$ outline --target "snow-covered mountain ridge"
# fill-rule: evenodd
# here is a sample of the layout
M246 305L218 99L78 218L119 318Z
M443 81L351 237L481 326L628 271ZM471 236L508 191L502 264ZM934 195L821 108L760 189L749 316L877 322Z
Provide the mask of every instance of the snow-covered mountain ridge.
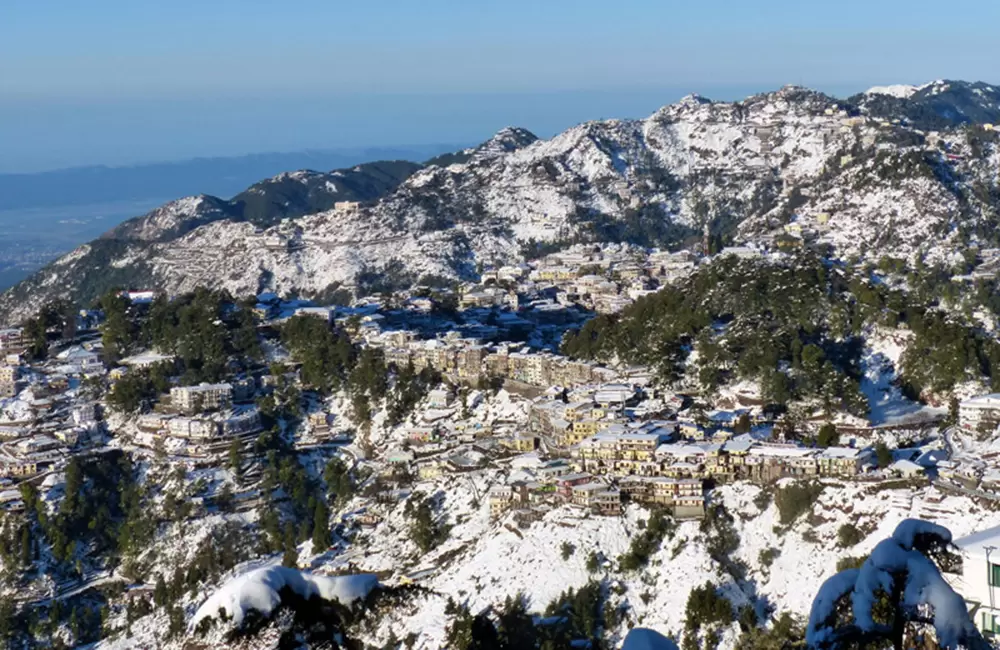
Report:
M980 125L1000 121L1000 90L984 84L936 81L904 98L882 93L862 94L844 102L808 89L792 86L727 104L691 95L643 119L587 122L544 141L521 129L506 129L485 144L418 169L396 185L384 183L342 198L366 203L308 213L308 205L335 205L339 188L332 176L299 171L270 179L277 190L249 216L209 196L179 200L118 228L62 258L0 298L6 320L15 321L57 296L86 302L113 285L151 286L175 293L200 285L225 288L239 295L266 289L284 293L321 292L335 286L356 287L360 275L392 267L403 284L434 276L456 279L473 279L477 265L519 261L527 242L623 241L675 249L699 236L706 223L713 233L735 241L764 241L790 224L820 225L820 242L834 245L838 255L909 255L921 249L934 256L993 235L1000 196L997 132ZM259 184L236 198L245 209L260 190ZM294 200L324 192L323 204ZM946 121L939 133L916 127Z

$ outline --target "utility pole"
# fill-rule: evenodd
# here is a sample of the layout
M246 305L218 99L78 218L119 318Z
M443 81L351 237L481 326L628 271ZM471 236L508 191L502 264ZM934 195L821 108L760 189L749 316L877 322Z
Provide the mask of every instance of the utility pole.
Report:
M987 579L989 591L990 603L991 610L995 609L994 596L994 587L992 577L992 565L990 562L990 553L998 548L995 546L983 546L986 553L987 573ZM993 625L992 620L993 613L991 613L990 627L992 632Z

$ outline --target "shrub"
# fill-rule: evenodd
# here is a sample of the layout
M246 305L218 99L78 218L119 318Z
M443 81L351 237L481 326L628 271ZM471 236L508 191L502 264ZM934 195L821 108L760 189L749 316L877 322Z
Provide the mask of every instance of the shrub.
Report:
M774 561L780 554L780 549L772 547L770 547L760 551L758 559L761 566L768 568L772 565Z
M600 568L601 564L601 560L599 554L595 551L592 550L589 554L586 561L586 568L588 572L593 573L597 572Z
M864 538L864 533L851 523L844 523L838 530L838 546L842 548L852 547L861 542Z
M645 528L642 533L633 538L629 551L618 557L619 564L622 571L634 571L646 566L650 558L659 548L664 537L673 533L675 523L665 518L661 512L654 510Z
M560 549L561 551L561 556L564 561L568 560L574 553L576 549L575 545L565 540L561 545Z
M785 487L776 489L775 500L779 513L779 520L781 524L788 525L795 521L798 517L810 509L823 491L823 485L811 481L810 483L793 483Z
M686 607L686 629L694 631L704 626L729 624L733 619L733 614L730 602L719 593L715 585L709 581L702 586L693 588L689 594Z
M867 557L855 556L849 556L839 559L836 566L836 570L838 573L847 569L856 568L860 568L867 559Z
M753 501L754 505L761 511L766 510L773 501L773 495L770 489L764 488L754 497Z

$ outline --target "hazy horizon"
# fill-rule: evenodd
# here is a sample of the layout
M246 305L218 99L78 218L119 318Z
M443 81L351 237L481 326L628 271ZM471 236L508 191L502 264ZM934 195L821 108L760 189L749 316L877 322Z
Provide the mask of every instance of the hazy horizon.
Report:
M992 81L1000 49L992 28L1000 19L1000 5L958 1L946 15L927 0L870 3L848 0L834 7L782 0L747 3L728 0L707 4L631 0L610 5L599 0L536 2L521 0L474 6L452 0L373 4L302 0L282 4L181 0L166 4L107 0L95 5L62 0L40 3L10 0L0 23L0 143L0 172L30 172L96 165L114 166L271 152L481 141L503 126L518 125L546 137L584 120L644 116L692 91L717 99L735 99L788 84L804 85L841 97L874 85L927 82L939 78ZM959 27L962 35L942 47L928 47Z
M30 174L94 166L120 167L181 162L201 158L224 158L280 153L417 147L446 144L467 147L486 139L505 126L525 127L545 139L586 120L642 118L690 93L698 93L718 101L731 101L778 88L786 84L718 85L706 84L681 87L524 93L323 95L273 98L233 97L231 101L243 107L238 116L207 112L199 125L190 124L189 116L205 109L202 100L174 101L166 111L155 99L128 99L108 105L96 100L39 104L40 98L0 98L0 137L6 144L0 155L0 174ZM816 88L842 98L867 88L859 84ZM42 132L62 145L40 149L36 145ZM154 124L129 119L139 114L160 116ZM274 127L285 122L296 125L292 134ZM119 145L122 137L138 145L126 150Z

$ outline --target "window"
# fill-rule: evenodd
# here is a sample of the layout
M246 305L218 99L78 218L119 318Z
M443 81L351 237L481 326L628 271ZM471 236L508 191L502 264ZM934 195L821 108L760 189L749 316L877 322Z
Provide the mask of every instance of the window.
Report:
M1000 587L1000 565L991 563L989 566L989 582L990 586L996 586Z

